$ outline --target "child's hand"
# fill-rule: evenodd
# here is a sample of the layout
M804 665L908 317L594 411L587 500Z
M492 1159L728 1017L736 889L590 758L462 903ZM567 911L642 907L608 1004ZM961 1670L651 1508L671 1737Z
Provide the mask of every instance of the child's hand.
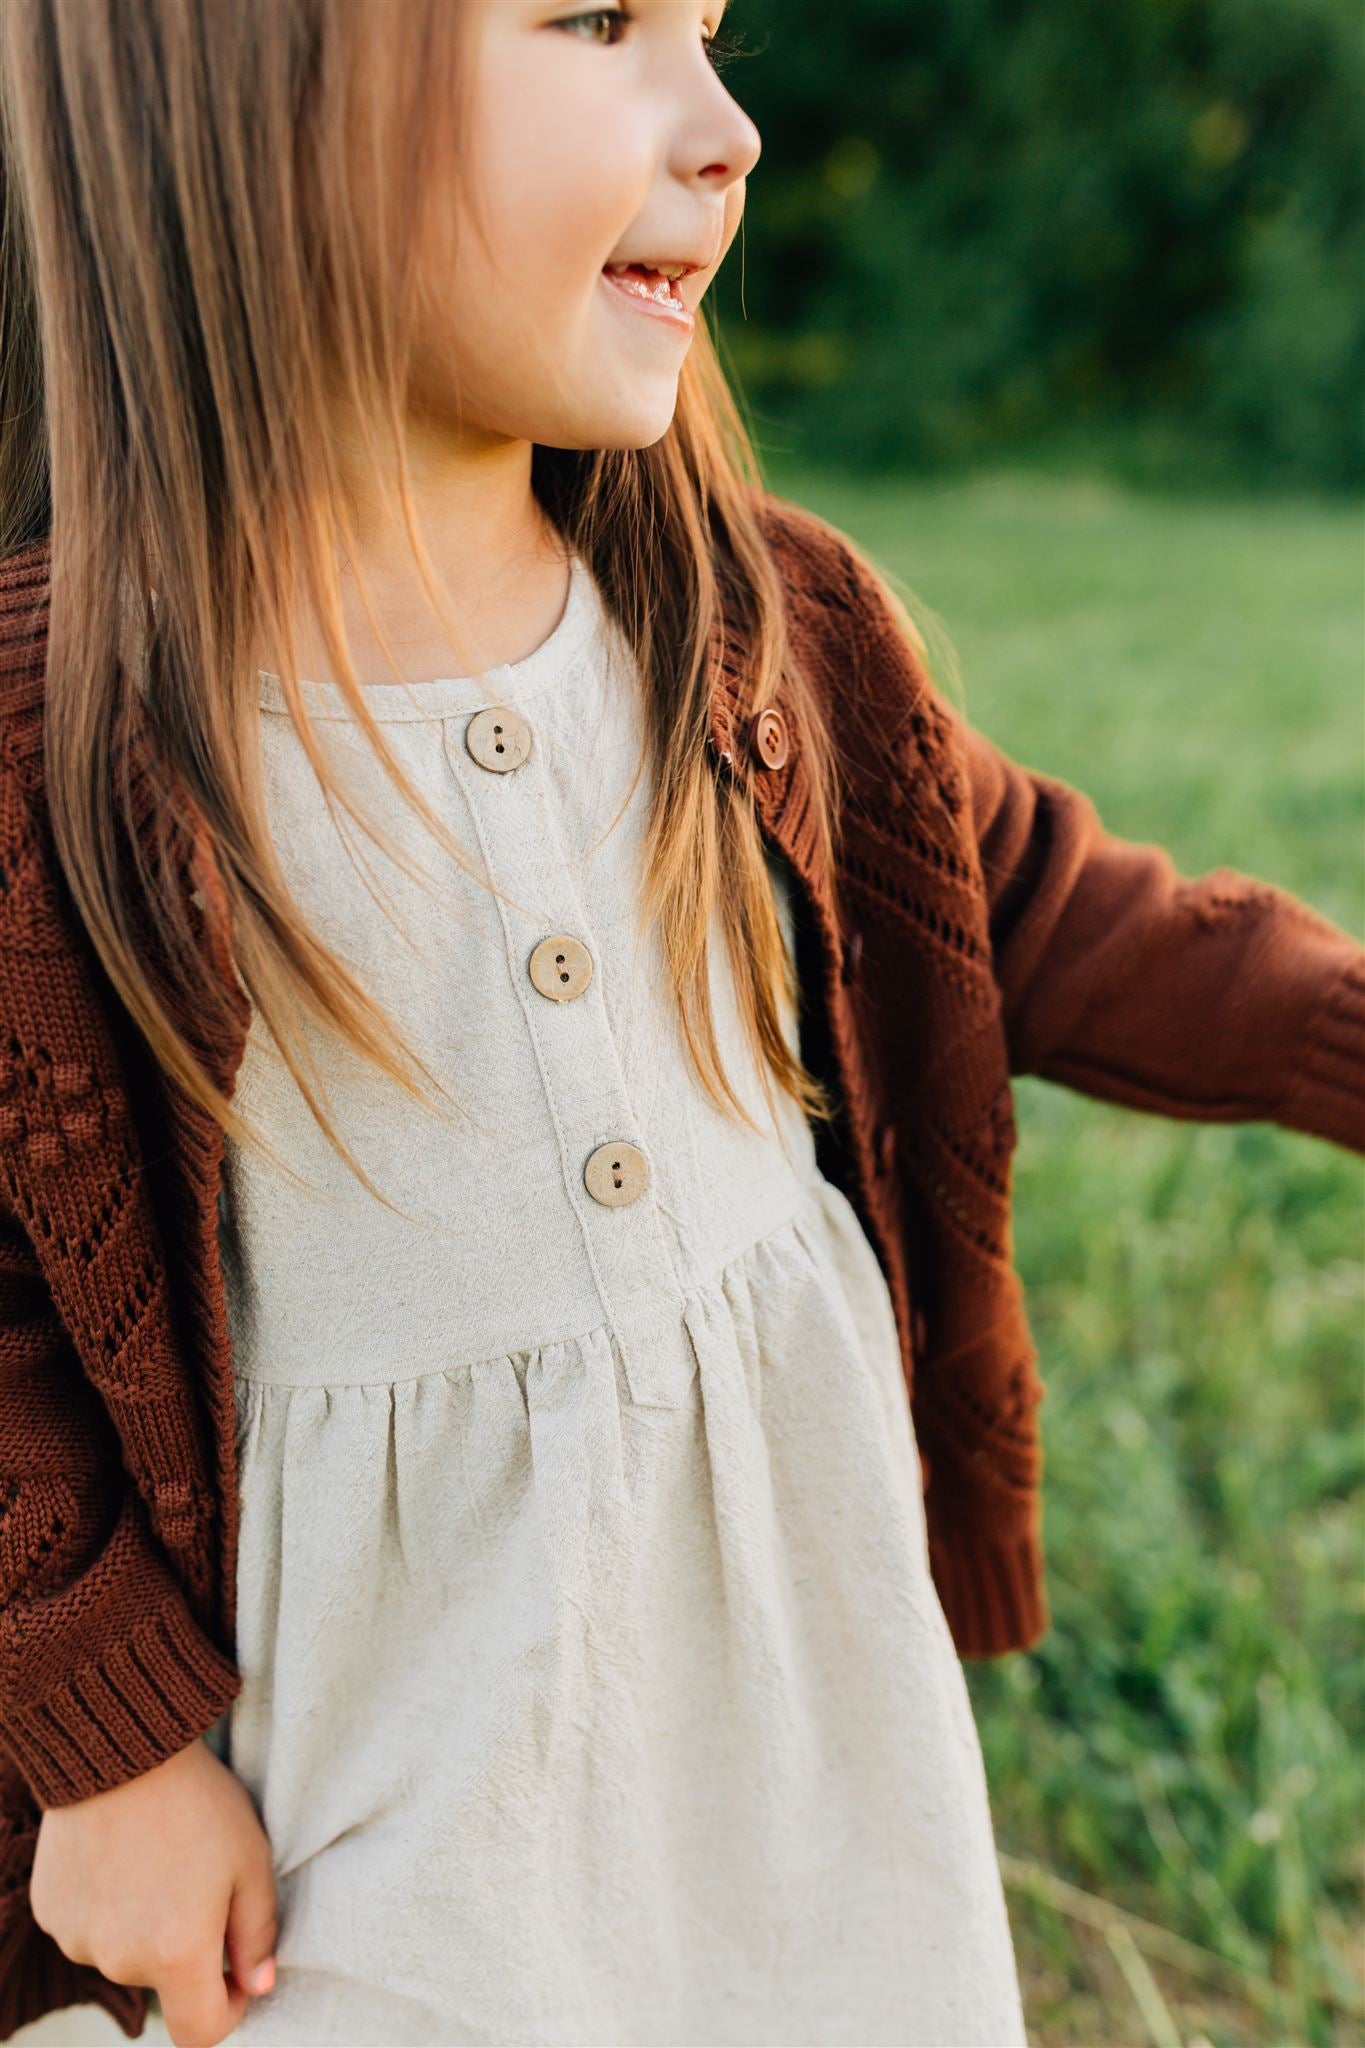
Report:
M268 1991L273 1983L277 1908L269 1841L245 1785L201 1738L156 1767L112 1789L42 1813L30 1886L32 1916L73 1962L94 1965L116 1983L155 1987L174 2048L213 2048L241 2022L250 1995Z

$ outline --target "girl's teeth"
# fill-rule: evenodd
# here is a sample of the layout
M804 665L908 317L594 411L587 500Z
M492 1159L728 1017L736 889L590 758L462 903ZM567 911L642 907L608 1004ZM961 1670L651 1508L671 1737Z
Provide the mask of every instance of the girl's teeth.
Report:
M610 273L617 283L635 295L666 303L677 303L678 299L672 279L651 272L656 281L650 284L639 272L638 266L608 266Z

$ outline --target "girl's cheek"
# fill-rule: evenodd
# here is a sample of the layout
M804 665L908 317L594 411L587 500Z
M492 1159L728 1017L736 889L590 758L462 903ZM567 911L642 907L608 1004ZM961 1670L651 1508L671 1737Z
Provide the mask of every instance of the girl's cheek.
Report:
M656 172L654 158L642 150L631 150L619 139L605 145L600 130L567 147L564 135L527 137L525 148L484 166L485 209L492 251L510 273L537 276L543 284L557 275L565 280L595 272L647 206Z
M571 123L571 139L558 133L538 168L538 201L547 235L555 231L547 224L556 221L559 232L591 250L600 246L604 254L619 244L648 206L660 174L658 139L640 120L622 116L620 108L610 107L583 121Z

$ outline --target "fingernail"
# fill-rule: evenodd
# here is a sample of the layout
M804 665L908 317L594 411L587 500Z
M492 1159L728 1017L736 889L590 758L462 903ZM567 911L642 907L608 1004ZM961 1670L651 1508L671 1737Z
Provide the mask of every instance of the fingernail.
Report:
M249 1979L249 1987L253 1993L264 1993L272 1987L275 1975L275 1962L273 1956L257 1967Z

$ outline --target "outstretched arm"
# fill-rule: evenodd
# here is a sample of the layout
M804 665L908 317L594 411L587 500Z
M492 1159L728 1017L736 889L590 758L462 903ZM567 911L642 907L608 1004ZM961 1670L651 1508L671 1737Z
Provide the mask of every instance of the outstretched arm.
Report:
M1194 879L1180 875L1164 848L1111 835L1085 793L1012 761L940 699L963 738L969 763L974 824L988 891L996 977L1002 993L1012 1073L1037 1075L1092 1096L1176 1118L1218 1122L1268 1120L1365 1153L1365 947L1292 894L1223 866Z

